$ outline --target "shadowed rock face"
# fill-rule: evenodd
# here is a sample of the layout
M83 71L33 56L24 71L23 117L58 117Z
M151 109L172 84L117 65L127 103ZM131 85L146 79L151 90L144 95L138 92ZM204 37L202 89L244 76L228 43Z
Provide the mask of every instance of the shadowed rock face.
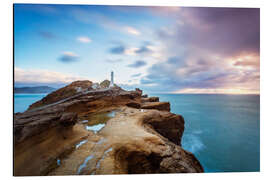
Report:
M170 111L170 103L168 102L145 102L144 104L143 102L141 108L144 109L155 109L159 110Z
M67 86L48 95L44 99L33 104L28 110L23 113L16 113L14 116L14 138L15 142L14 151L15 155L14 160L14 175L57 175L90 174L163 173L198 172L203 172L203 168L195 156L181 148L181 140L184 129L184 120L182 116L170 113L170 104L167 102L158 102L158 97L150 98L142 98L142 91L138 89L134 91L126 91L118 87L95 90L91 90L91 81L81 81ZM102 129L98 131L87 131L85 127L81 122L86 120L93 124L93 117L116 109L117 113L110 118ZM85 91L80 91L68 97L60 92L66 92L79 84ZM78 148L73 149L82 139L84 143ZM61 160L61 165L57 162ZM100 123L104 123L102 119Z
M147 97L145 98L141 98L141 101L142 103L147 102L159 102L159 97L148 97L150 98Z

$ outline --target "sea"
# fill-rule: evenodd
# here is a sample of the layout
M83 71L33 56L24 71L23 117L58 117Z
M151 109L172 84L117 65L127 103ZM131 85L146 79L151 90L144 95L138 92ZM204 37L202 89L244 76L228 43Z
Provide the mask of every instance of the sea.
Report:
M182 140L182 147L186 150L193 153L201 163L204 168L205 172L255 172L260 171L260 95L236 95L214 94L150 94L148 95L160 97L160 101L168 101L171 105L171 112L182 115L185 121L185 128ZM26 110L30 104L31 104L47 95L45 94L14 94L14 112L22 112Z

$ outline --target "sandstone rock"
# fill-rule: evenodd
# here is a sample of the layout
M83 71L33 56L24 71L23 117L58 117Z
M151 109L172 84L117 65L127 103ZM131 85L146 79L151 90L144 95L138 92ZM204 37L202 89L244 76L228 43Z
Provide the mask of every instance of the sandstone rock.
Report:
M149 95L145 94L140 97L144 98L147 98L148 96Z
M29 106L29 109L33 109L39 107L49 104L53 103L71 96L77 94L78 92L78 88L81 88L81 90L88 89L90 88L91 90L92 82L90 81L87 80L83 81L77 81L73 82L70 84L53 92L49 94L45 97L39 101L36 102Z
M76 124L77 120L77 113L67 112L69 113L66 113L62 114L61 118L60 119L60 124L65 127L72 126Z
M170 111L170 103L168 102L146 102L142 104L141 107L143 109L155 109L165 111Z
M126 104L126 106L135 108L139 109L141 107L140 103L134 102L130 102Z
M135 91L139 92L140 96L141 96L143 91L141 89L137 88L135 88Z
M147 98L141 98L141 101L142 103L147 102L159 102L159 97L149 97Z
M151 102L159 100L157 97L147 98L147 102L142 103L142 92L139 88L134 91L126 91L118 87L94 90L72 93L68 97L65 93L69 90L72 90L80 84L82 88L88 88L92 82L76 82L64 88L57 90L31 106L32 107L23 113L18 113L14 114L14 132L15 146L14 150L15 154L14 159L14 175L61 175L84 174L105 174L148 173L167 173L190 172L203 172L203 168L194 155L186 151L181 148L181 140L184 129L184 120L182 116L170 113L170 106L169 102ZM84 119L91 120L93 116L99 113L106 112L116 110L118 111L106 124L99 132L86 131L84 124L78 123L78 119ZM74 150L74 146L82 139L88 141L78 149ZM77 170L85 161L87 157L88 159L84 169ZM61 159L61 167L55 163L57 159Z
M100 85L101 88L108 88L110 84L110 81L109 80L105 80L101 82Z
M165 111L149 110L142 112L140 110L131 108L120 108L115 117L108 121L106 125L99 133L94 136L89 136L87 142L79 149L66 158L61 166L48 174L51 175L89 174L134 174L157 173L162 173L203 172L203 169L198 160L191 154L182 149L178 144L184 130L184 122L181 116L170 113ZM171 134L166 134L166 127L162 126L163 121L164 124L173 122L174 128L179 133ZM78 172L78 165L84 163L86 158L90 159L88 163L85 164L85 167ZM171 140L175 141L177 144L170 141ZM75 163L75 166L70 165Z

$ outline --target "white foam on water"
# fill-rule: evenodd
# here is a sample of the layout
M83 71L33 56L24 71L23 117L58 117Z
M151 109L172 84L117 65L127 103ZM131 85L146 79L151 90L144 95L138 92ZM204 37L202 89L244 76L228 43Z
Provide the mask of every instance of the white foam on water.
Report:
M96 144L101 144L107 140L104 138L100 139Z
M197 133L193 133L191 134L186 134L183 136L182 145L184 149L190 152L195 154L199 152L205 148L206 148L206 147L198 135L198 133L196 134Z

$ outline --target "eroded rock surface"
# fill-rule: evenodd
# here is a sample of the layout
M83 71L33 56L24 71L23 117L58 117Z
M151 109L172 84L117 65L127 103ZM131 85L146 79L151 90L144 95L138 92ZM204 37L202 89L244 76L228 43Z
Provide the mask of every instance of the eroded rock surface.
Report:
M143 173L169 173L192 172L203 172L203 168L195 156L181 148L181 140L184 129L184 120L182 116L170 113L170 106L169 102L159 102L158 97L150 98L142 98L142 91L138 89L134 91L126 91L118 87L110 88L106 88L95 90L91 89L92 81L79 82L83 88L68 97L58 92L65 92L70 89L72 84L50 94L41 100L31 106L28 110L23 113L16 113L14 116L14 175L61 175L84 174L110 174Z

